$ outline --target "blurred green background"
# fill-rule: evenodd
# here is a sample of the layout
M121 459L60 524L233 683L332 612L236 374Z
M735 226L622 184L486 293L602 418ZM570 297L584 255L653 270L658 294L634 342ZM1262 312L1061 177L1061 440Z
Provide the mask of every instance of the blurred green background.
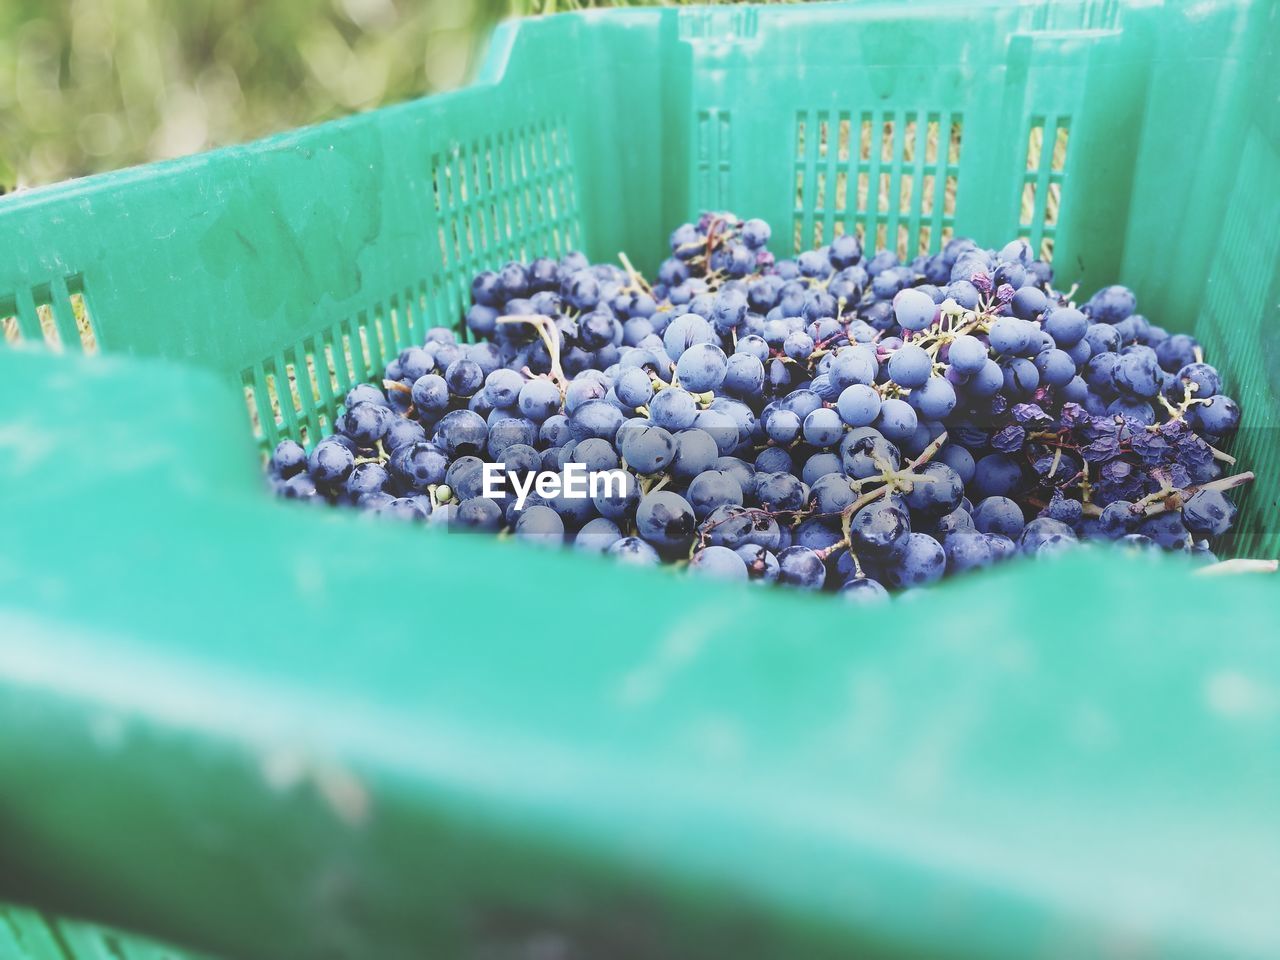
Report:
M492 25L503 16L537 14L599 3L595 0L113 0L0 0L0 189L36 185L240 141L464 83Z

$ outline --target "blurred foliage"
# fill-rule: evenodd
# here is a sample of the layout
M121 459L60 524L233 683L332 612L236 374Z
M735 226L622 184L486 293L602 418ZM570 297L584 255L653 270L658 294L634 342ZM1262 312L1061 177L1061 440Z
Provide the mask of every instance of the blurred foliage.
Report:
M182 0L0 0L0 186L38 184L235 142L456 85L464 81L492 23L512 10L509 0Z
M493 24L503 16L552 13L592 6L628 5L635 0L95 0L0 0L0 193L17 185L34 185L206 149L459 85L467 78Z

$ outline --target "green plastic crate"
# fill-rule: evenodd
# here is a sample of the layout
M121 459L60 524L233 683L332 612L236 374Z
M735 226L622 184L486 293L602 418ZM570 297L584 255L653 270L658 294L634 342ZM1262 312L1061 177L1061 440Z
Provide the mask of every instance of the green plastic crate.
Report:
M710 585L493 540L434 534L270 501L256 454L281 435L324 431L342 392L432 325L457 323L471 273L506 259L581 247L598 259L624 250L652 270L670 227L708 207L766 217L779 255L851 228L911 252L962 232L990 245L1020 234L1051 253L1060 280L1128 283L1157 323L1198 333L1245 410L1234 452L1257 473L1233 549L1246 556L1276 553L1280 298L1280 6L1275 1L847 4L595 11L503 26L473 87L217 152L0 199L0 311L7 339L62 347L0 353L0 894L236 957L1271 957L1280 953L1280 668L1275 645L1280 585L1264 579L1194 577L1176 558L1066 557L958 580L878 610L852 612L836 600Z
M17 907L0 907L0 956L7 960L197 960L195 955L181 953L143 939L79 922L48 916L32 909Z

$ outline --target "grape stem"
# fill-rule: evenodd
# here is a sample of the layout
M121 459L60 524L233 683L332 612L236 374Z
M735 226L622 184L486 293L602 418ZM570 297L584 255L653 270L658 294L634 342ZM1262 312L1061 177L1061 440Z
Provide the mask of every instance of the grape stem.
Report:
M618 256L633 285L651 296L653 292L652 288L640 273L635 268L625 252L620 252Z
M927 463L937 454L947 439L947 433L944 431L927 446L916 459L911 462L910 469L913 471Z
M660 490L667 485L671 479L671 475L663 473L660 477L656 478L652 485L646 487L644 491L646 495Z
M763 516L775 519L785 514L793 514L799 511L776 511L772 512L763 508L753 507L743 509L743 514L732 514L699 528L699 532L690 551L690 556L700 548L706 546L710 532L723 523L743 515L752 515Z
M865 574L859 559L854 551L850 548L849 555L853 563L855 574L858 578L863 579L865 578Z
M1062 446L1060 445L1056 447L1048 475L1049 478L1053 478L1056 474L1058 469L1061 464L1062 454Z
M1145 511L1148 506L1167 499L1179 493L1178 489L1170 486L1163 486L1162 488L1134 502L1131 508L1133 512Z
M1144 507L1142 511L1145 516L1152 516L1171 511L1180 509L1185 501L1193 494L1201 490L1215 490L1221 492L1231 490L1250 482L1256 477L1252 471L1246 471L1229 477L1221 478L1181 490L1173 490L1162 500Z
M879 499L888 493L891 485L886 484L876 490L861 496L841 512L842 540L833 545L828 549L833 551L841 546L852 550L851 533L851 525L854 515L864 507Z
M1280 561L1273 559L1260 559L1234 558L1213 563L1199 568L1194 571L1196 575L1207 576L1233 575L1255 573L1276 573L1280 566Z
M1192 392L1198 387L1193 381L1184 381L1183 389L1184 393L1182 400L1175 406L1162 394L1157 397L1170 416L1168 422L1183 421L1186 415L1192 405L1208 403L1208 399L1198 399L1191 396ZM1157 432L1166 424L1155 423L1147 426L1148 431Z
M1234 466L1237 462L1235 457L1206 443L1213 455L1214 459Z
M1214 490L1225 492L1243 485L1255 479L1254 472L1247 471L1242 473L1182 489L1174 488L1164 488L1137 501L1131 507L1132 512L1148 517L1180 509L1191 495L1201 490ZM1102 508L1086 500L1082 505L1084 515L1092 517L1102 516ZM1041 498L1027 498L1030 504L1042 508L1048 504Z
M497 318L497 323L502 324L524 323L534 327L545 346L550 357L550 378L564 396L568 382L561 366L559 337L552 318L544 315L533 315L521 316L510 315Z
M838 512L819 513L809 509L771 511L763 508L745 508L746 513L766 516L775 519L788 518L793 521L803 517L818 518L841 517L843 538L818 553L824 557L829 556L841 548L851 548L851 524L853 516L865 506L900 488L905 483L933 483L936 478L915 472L935 456L947 439L945 431L927 446L908 466L906 470L894 470L887 462L877 461L882 472L879 476L851 482L851 488L856 490L855 482L881 483L877 489L862 494L849 506ZM690 551L691 555L706 544L710 533L717 525L740 515L735 514L701 528ZM859 560L854 556L855 570L861 571ZM652 492L660 487L660 483L646 492Z
M1098 511L1098 516L1102 512L1091 502L1092 490L1089 480L1089 463L1081 453L1080 459L1082 464L1080 482L1082 503L1086 509L1086 513L1090 507Z
M907 471L897 472L888 470L881 476L886 482L878 489L862 495L841 512L841 523L843 539L827 549L833 552L842 546L852 550L851 525L854 515L864 507L884 496L897 487L895 480L903 478L911 478L912 482L933 481L932 477L920 477L915 479L917 470L928 462L935 456L947 439L947 433L943 432L934 440L910 463Z

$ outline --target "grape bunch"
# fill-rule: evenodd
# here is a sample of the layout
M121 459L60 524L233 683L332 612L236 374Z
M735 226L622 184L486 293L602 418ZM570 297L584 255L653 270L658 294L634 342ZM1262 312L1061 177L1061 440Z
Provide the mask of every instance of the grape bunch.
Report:
M353 505L388 516L607 554L629 564L677 563L693 574L836 591L863 602L1012 557L1053 554L1087 541L1115 541L1134 549L1176 549L1212 561L1208 541L1231 528L1237 509L1225 494L1251 479L1221 447L1240 424L1240 410L1193 337L1169 333L1138 313L1134 294L1123 286L1107 286L1080 305L1053 287L1053 271L1020 239L994 251L954 238L939 253L902 263L891 250L866 257L857 235L846 234L792 259L774 260L766 222L711 212L675 230L652 284L630 265L592 264L580 253L508 264L473 278L464 342L450 329L437 327L387 365L381 385L360 384L347 393L333 432L308 451L293 439L280 442L269 462L270 482L286 497ZM514 476L564 475L571 465L622 473L615 488L587 497L560 491L485 496L485 464L499 464Z

